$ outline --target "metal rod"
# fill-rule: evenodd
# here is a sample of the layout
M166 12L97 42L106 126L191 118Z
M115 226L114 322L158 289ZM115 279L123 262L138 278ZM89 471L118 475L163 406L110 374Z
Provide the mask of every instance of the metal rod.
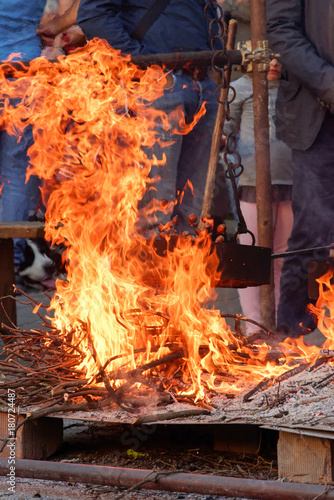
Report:
M181 52L177 53L161 54L135 55L130 58L132 62L137 65L144 68L148 66L156 64L159 66L163 66L167 68L176 68L200 66L211 66L213 56L215 55L215 65L224 67L230 60L232 64L241 65L242 57L240 50L227 50L225 55L222 51L221 55L220 55L213 51Z
M271 257L272 259L279 258L283 258L289 256L297 255L302 254L314 253L318 251L329 250L334 250L334 244L331 244L326 246L312 247L314 248L301 249L292 251L288 251L280 253L272 254Z
M55 481L76 482L129 488L139 483L147 478L148 474L152 475L152 482L145 483L140 488L145 489L213 495L240 497L251 499L267 500L313 500L318 496L327 500L334 500L334 490L318 485L259 480L253 480L230 477L223 477L204 475L166 472L166 476L149 470L117 468L106 466L101 466L16 459L14 469L10 469L8 458L0 458L0 474L10 481L11 475L15 477L30 478Z
M268 100L268 94L267 71L260 71L257 64L253 62L253 92L254 98L253 102L254 112L255 159L256 161L256 196L258 231L258 242L259 246L272 248L273 242L272 204L271 189L270 158L269 135ZM260 288L260 301L261 323L265 325L268 329L273 331L275 328L275 302L273 272L271 272L271 281L270 285L262 285ZM258 43L266 39L265 0L250 0L251 14L251 34L253 51L257 47Z
M187 67L203 67L211 65L213 55L217 53L213 51L198 51L196 52L180 52L161 54L133 55L131 58L131 62L142 68L145 68L152 65L156 65L172 69ZM6 62L4 61L0 63L0 75L7 78L15 76L15 71L22 71L26 72L29 70L30 62L29 60L24 60L22 61L16 61ZM233 65L241 65L242 57L240 50L229 50L225 53L215 56L215 64L218 66L225 66L229 59ZM47 72L48 65L42 66Z

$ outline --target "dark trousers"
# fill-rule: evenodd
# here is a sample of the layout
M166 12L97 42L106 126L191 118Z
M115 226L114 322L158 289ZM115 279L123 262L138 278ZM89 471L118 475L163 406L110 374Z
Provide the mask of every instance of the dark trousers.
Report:
M294 166L294 172L292 196L292 206L294 217L294 222L292 232L288 242L288 251L327 245L334 242L334 115L327 113L319 133L312 146L307 151L293 150ZM277 329L286 333L292 337L297 337L316 327L316 319L308 312L307 305L312 302L308 297L308 266L310 260L325 260L327 252L318 252L318 254L308 255L298 255L287 257L284 262L280 285L280 299L277 317Z

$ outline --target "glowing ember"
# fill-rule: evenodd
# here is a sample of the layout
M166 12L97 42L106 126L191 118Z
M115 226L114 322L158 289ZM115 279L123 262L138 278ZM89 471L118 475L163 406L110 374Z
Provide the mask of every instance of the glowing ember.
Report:
M234 334L216 309L207 305L215 299L212 287L219 263L207 231L196 230L197 237L173 237L162 227L166 248L163 257L156 252L155 235L149 242L140 231L143 219L150 221L158 211L171 211L170 204L155 202L138 211L138 205L146 190L151 188L150 169L156 159L149 159L145 152L155 141L154 123L158 120L168 126L167 116L149 107L150 102L160 96L166 78L162 68L152 67L142 71L102 41L95 40L82 49L53 63L41 58L33 61L30 67L16 72L16 81L5 80L1 75L0 91L6 97L19 97L22 104L14 108L6 100L2 120L9 132L21 135L28 123L33 125L35 142L29 152L32 165L28 175L33 173L44 179L43 195L46 205L46 237L53 243L66 245L67 281L57 281L57 292L51 304L55 312L54 324L73 344L81 346L87 354L84 364L79 367L93 382L101 366L105 366L108 373L128 371L149 362L160 359L181 348L184 354L181 358L150 373L153 378L162 373L166 381L178 376L178 391L204 400L207 391L226 392L238 391L267 377L276 377L290 369L295 358L316 362L320 348L305 345L302 340L287 342L279 347L281 355L270 356L270 347L265 344L250 347ZM326 347L333 348L334 333L328 318L317 310L325 327ZM182 129L185 134L195 124L183 125ZM235 375L233 382L225 374ZM121 382L116 378L114 383L117 388ZM175 220L167 230L177 225Z

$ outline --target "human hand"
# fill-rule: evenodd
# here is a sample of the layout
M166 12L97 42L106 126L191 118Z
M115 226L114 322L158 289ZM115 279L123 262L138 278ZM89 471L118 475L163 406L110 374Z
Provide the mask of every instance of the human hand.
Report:
M223 150L225 148L226 144L226 135L222 134L220 142L220 150Z
M60 45L62 47L66 50L67 50L71 47L75 47L82 46L85 42L86 38L83 32L79 26L76 25L71 27L63 33L61 38Z
M46 47L44 47L41 53L41 56L46 58L50 60L55 60L59 57L65 54L63 49L61 47L57 46L52 47L48 46Z
M40 36L42 41L43 46L53 46L55 37L63 31L60 15L56 14L52 19L46 22L42 19L35 33Z

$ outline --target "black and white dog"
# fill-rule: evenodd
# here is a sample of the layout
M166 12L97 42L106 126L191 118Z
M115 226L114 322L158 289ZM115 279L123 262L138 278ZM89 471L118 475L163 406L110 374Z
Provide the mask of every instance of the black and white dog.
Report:
M62 256L63 248L56 246L51 247L43 238L38 238L36 239L29 239L25 240L24 259L19 265L17 269L18 276L22 278L23 284L29 287L40 289L55 289L55 280L58 278L65 279L65 267L62 261Z

